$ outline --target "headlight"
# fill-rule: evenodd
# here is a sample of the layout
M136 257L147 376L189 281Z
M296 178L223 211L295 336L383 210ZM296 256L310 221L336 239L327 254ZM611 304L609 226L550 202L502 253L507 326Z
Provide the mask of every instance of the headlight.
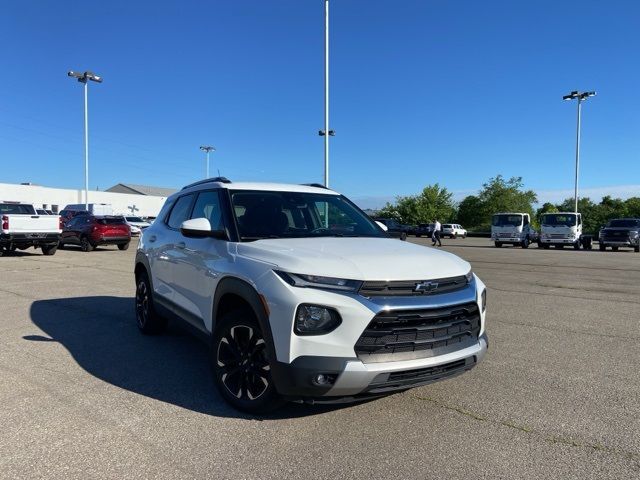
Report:
M296 274L274 270L275 273L292 286L327 289L354 292L358 291L362 285L361 281L329 277L301 274Z
M472 270L470 270L465 276L467 284L472 282L474 277Z
M637 231L630 231L629 234L631 238L635 238L639 236L639 232Z
M341 318L337 311L326 307L315 305L303 304L298 307L296 312L294 330L297 335L318 335L331 332L341 324Z

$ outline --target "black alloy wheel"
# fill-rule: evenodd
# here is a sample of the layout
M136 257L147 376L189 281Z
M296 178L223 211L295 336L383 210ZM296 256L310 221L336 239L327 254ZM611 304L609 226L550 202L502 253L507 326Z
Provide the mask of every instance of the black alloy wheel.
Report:
M146 271L137 276L136 288L135 305L136 322L140 331L145 334L154 334L162 332L167 324L166 320L157 313L154 308L151 292L151 288Z
M91 252L94 248L94 247L86 236L83 236L80 241L80 244L82 251L87 252Z
M214 370L216 385L224 398L235 408L252 413L265 413L279 406L282 402L276 391L271 375L271 369L267 349L267 344L258 324L254 319L252 312L244 309L234 311L225 315L214 337L212 365Z

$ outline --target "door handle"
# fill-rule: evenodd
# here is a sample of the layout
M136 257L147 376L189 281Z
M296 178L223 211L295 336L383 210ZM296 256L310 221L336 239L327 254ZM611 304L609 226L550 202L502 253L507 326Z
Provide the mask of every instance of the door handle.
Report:
M185 242L180 242L176 244L176 247L180 249L185 249L186 245Z
M149 239L150 242L155 242L157 238L156 235L152 235Z

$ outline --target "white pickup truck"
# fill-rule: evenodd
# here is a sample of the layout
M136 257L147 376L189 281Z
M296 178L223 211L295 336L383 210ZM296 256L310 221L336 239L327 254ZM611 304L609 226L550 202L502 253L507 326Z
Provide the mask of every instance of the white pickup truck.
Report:
M60 217L56 215L38 215L33 205L13 202L0 202L0 256L7 252L11 252L17 249L24 250L30 247L41 248L44 255L55 255L62 230Z

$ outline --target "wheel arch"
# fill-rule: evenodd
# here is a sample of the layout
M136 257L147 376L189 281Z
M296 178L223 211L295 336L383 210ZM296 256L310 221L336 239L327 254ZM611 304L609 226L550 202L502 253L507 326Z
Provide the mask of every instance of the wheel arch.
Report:
M212 338L215 331L218 320L225 314L238 308L247 307L251 310L259 325L266 341L270 360L275 363L276 359L275 347L269 321L269 315L260 295L252 285L245 281L236 277L225 277L218 283L214 296L211 328Z

